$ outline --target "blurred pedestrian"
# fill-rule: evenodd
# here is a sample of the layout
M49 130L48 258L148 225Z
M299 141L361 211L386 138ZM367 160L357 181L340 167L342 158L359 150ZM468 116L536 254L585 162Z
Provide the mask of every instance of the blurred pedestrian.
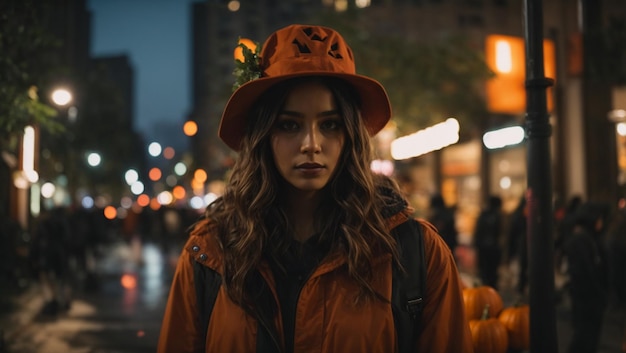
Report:
M555 219L556 228L555 241L555 259L557 271L561 265L561 259L563 255L563 248L566 241L572 234L576 219L578 210L583 202L582 196L574 195L569 200L563 210L556 212Z
M478 216L473 238L474 244L477 254L477 259L479 276L483 285L491 286L496 289L498 288L498 271L501 260L502 246L501 248L502 232L502 199L498 196L493 195L488 198L486 206Z
M453 254L458 244L457 236L458 236L456 225L454 210L446 205L442 195L437 193L431 196L429 212L427 219L429 222L433 224L446 243Z
M615 303L618 305L616 309L620 311L621 315L623 331L622 334L622 352L626 352L626 209L622 206L614 218L609 227L607 235L608 262L610 286L614 295Z
M507 258L510 267L512 262L516 262L519 268L517 282L515 288L517 293L522 297L526 292L528 280L527 227L527 222L528 210L525 196L522 196L516 208L511 215L509 226L507 246Z
M0 213L0 285L5 288L15 288L19 286L21 281L24 280L27 268L23 268L18 251L18 246L22 233L22 229L19 223L9 217L5 217Z
M607 211L604 206L586 201L577 210L572 234L564 242L564 252L569 282L568 286L571 304L571 315L573 331L571 340L568 349L568 353L596 353L600 337L604 314L608 299L608 271L606 251L603 238Z
M449 249L431 225L415 220L397 185L388 178L373 173L370 166L373 159L371 138L386 125L391 115L390 104L384 89L376 80L355 74L354 56L342 37L334 29L311 25L292 25L274 32L264 44L258 62L251 52L238 68L247 77L229 99L223 114L218 135L238 154L223 195L206 208L206 218L195 225L178 263L161 329L158 352L397 352L405 340L397 340L395 314L392 303L394 269L400 260L400 251L411 252L424 263L426 292L418 324L419 334L406 335L409 351L448 353L472 351L471 338L463 307L460 277ZM210 318L207 322L198 319L197 289L204 288L206 270L219 272L221 280ZM419 256L418 247L398 249L391 230L400 228L403 232L398 237L415 237L422 233L424 257ZM414 303L404 303L400 310L406 312Z
M51 210L44 209L38 218L33 239L33 250L31 254L39 276L44 298L43 314L53 316L70 308L72 291L70 271L71 247L71 228L66 210L61 207L56 207Z

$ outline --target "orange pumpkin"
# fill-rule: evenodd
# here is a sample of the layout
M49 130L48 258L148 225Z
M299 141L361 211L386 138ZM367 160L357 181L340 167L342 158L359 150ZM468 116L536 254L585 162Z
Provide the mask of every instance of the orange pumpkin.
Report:
M506 353L508 348L508 335L507 330L503 324L497 318L489 317L489 305L486 305L480 319L473 319L469 321L469 326L471 333L474 351L474 353Z
M504 306L501 296L493 287L487 286L480 286L476 287L468 288L463 289L463 297L466 316L468 320L475 320L480 318L486 305L490 306L489 309L488 317L492 318L496 318Z
M529 306L525 304L506 308L499 314L498 318L503 324L507 330L509 339L510 348L521 350L528 350L530 345L530 335L529 331L530 327L529 318Z

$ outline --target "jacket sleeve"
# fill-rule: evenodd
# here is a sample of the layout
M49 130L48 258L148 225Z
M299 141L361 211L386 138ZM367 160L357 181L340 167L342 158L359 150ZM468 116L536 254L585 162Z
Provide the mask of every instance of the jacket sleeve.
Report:
M428 222L420 221L423 226L423 234L427 267L425 302L420 322L420 336L417 341L418 346L416 352L449 353L473 353L473 346L468 323L465 314L462 293L463 288L458 270L451 252L437 232Z
M193 263L195 260L185 246L179 258L171 286L169 295L160 332L157 351L159 353L182 353L201 352L203 351L205 335L200 330L199 319L194 282L194 274Z

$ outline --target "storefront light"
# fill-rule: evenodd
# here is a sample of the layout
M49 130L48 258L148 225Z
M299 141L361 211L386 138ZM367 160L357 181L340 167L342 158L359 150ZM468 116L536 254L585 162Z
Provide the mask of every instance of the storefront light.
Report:
M380 160L376 159L378 160L373 160L370 167L373 172L377 174L381 174L383 175L390 176L393 174L394 170L394 165L392 161L386 160Z
M35 145L36 141L35 130L32 126L25 126L22 144L22 169L26 178L30 183L34 183L38 181L38 174L35 170Z
M419 156L442 148L458 142L460 126L457 120L453 118L449 118L445 122L439 123L425 129L416 132L412 134L395 139L391 144L391 155L396 160L406 159Z
M498 72L503 73L507 73L511 72L512 68L512 61L511 46L508 41L504 40L497 40L495 44L496 56L496 67Z
M518 144L524 140L525 134L524 129L520 126L513 126L497 130L489 131L483 135L483 142L486 148L491 149L496 149Z

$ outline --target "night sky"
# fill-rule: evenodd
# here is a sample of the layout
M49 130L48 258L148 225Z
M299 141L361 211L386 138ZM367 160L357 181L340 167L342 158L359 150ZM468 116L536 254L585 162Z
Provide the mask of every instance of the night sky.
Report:
M127 54L134 69L135 77L135 129L145 137L147 143L155 140L165 145L172 145L176 147L186 143L180 127L191 107L190 90L190 22L191 4L195 0L88 0L87 5L92 14L92 31L91 56L101 56Z

